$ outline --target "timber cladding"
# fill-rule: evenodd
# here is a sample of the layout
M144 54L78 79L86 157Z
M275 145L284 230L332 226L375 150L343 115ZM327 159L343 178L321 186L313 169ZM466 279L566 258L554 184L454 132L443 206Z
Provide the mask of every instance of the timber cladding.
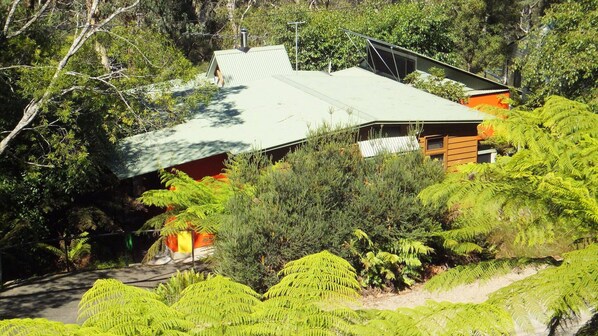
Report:
M460 164L475 162L477 162L478 136L448 136L447 157L446 163L445 167L451 167Z
M431 158L442 161L445 168L453 167L460 164L473 163L477 162L478 142L479 138L477 134L476 125L455 125L452 127L444 125L429 125L420 137L419 141L425 155Z

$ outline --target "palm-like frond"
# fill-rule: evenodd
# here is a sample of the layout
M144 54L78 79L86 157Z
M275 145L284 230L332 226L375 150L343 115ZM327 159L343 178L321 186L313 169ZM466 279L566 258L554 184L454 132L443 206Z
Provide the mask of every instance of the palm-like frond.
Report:
M173 309L185 315L185 319L195 324L195 332L209 333L215 331L233 330L235 326L249 325L252 320L251 315L260 303L260 296L247 286L237 283L223 276L216 276L207 280L190 285L181 293L181 297L176 303L172 305Z
M147 290L125 285L117 280L107 279L105 280L97 280L93 287L85 293L79 305L79 320L84 320L83 327L96 327L103 331L123 335L151 334L157 330L169 330L188 331L195 325L184 319L184 314L175 310L158 300L158 296L152 292Z
M488 280L494 277L509 273L515 269L533 265L554 264L554 260L548 259L509 258L505 259L497 259L479 262L468 265L458 266L447 271L436 275L429 280L424 284L424 288L429 291L435 291L448 290L458 286L472 283L478 280Z
M425 335L498 335L512 334L514 329L514 325L510 315L504 309L488 304L471 304L428 301L425 305L411 309L398 309L396 314L403 314L413 319L416 323L416 327Z
M161 235L166 236L191 229L197 232L216 232L218 228L218 221L210 220L212 216L222 213L224 209L224 204L231 195L232 191L229 183L210 177L206 177L199 181L195 181L183 172L173 170L173 172L161 171L161 181L168 189L146 191L139 199L143 204L167 208L167 212L148 220L141 229L162 229Z
M420 197L427 203L444 204L458 210L459 216L450 231L440 234L451 240L446 247L458 247L466 251L459 243L468 242L477 237L485 237L498 230L515 227L517 232L513 239L516 244L530 246L544 244L558 237L566 238L570 242L582 237L595 236L598 231L598 169L598 115L591 113L586 105L558 97L550 97L544 106L531 112L517 109L506 112L508 118L488 121L495 131L495 137L514 146L518 151L511 157L500 157L495 164L465 165L458 172L450 175L441 183L430 187L421 192Z
M508 310L518 324L524 327L530 327L530 319L541 321L549 325L551 321L572 318L579 315L580 311L585 309L598 310L598 244L592 244L586 248L565 254L563 263L558 267L545 269L532 276L499 290L491 295L488 303Z
M204 281L211 278L211 275L206 276L202 273L195 272L195 270L191 269L180 272L177 269L177 273L169 278L167 282L159 284L155 290L159 300L170 306L179 300L184 290L192 284Z
M72 324L65 324L40 318L34 319L10 319L0 321L0 335L11 336L83 336L88 335L113 336L117 334L103 332L103 331L97 328L83 327Z
M284 276L279 283L271 287L264 295L265 299L270 299L279 297L292 298L299 298L304 302L324 301L337 302L352 301L356 299L358 295L359 284L356 278L355 269L345 260L327 251L323 251L290 262L286 264L279 274Z

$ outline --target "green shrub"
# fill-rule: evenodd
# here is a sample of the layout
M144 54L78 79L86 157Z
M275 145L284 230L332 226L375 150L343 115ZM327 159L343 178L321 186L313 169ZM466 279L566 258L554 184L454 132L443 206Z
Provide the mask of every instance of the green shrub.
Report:
M332 130L326 127L310 134L305 143L276 164L269 163L261 154L236 156L229 164L229 177L235 189L234 194L227 205L227 217L223 222L217 242L216 258L220 272L259 291L263 291L278 281L277 274L287 262L326 249L345 258L352 257L346 245L356 227L363 230L384 250L390 249L392 243L401 238L420 238L439 228L438 219L440 214L437 209L422 206L416 194L425 187L441 179L444 174L439 164L424 159L419 152L368 159L362 157L356 144L357 134L354 130ZM359 269L359 260L352 260L354 267Z

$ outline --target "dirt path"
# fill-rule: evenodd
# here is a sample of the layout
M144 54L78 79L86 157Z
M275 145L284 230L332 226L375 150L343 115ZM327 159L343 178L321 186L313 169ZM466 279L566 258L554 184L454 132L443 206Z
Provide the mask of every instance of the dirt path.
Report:
M448 291L440 292L429 292L423 289L423 285L417 285L408 290L397 293L383 294L366 296L362 300L363 308L369 309L392 310L399 308L413 308L419 306L424 305L427 300L431 300L440 302L445 301L456 303L482 303L488 299L489 294L512 283L523 279L537 273L542 268L530 267L518 271L514 271L508 274L496 277L486 281L478 281L472 284L459 286ZM592 317L588 312L584 312L577 323L574 322L568 325L565 330L560 330L554 335L563 336L570 336L575 335L576 331L586 322ZM525 336L548 335L545 325L536 321L532 323L535 330L531 333L518 330L515 335Z
M486 301L489 294L516 281L520 280L537 273L538 269L531 267L519 271L515 271L503 276L496 277L486 281L478 281L472 284L459 286L451 290L443 292L429 292L423 289L423 285L416 285L411 289L396 293L368 296L363 299L363 303L366 308L386 310L394 310L401 307L410 308L416 307L425 304L426 300L443 301L447 301L457 303L480 303Z

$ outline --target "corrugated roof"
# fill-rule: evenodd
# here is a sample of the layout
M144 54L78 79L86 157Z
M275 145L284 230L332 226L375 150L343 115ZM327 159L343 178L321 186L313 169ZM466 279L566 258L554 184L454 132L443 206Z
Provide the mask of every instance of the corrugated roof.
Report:
M469 97L480 95L496 93L504 93L509 92L509 88L489 89L473 89L464 85L463 83L447 78L445 78L441 81L446 82L450 82L462 85L465 95ZM419 75L424 78L431 77L433 76L425 71L417 70L416 71Z
M284 45L277 45L275 46L257 47L251 48L246 52L236 49L215 51L206 76L213 78L217 66L223 74L224 82L223 87L231 87L248 84L253 81L269 77L273 75L290 74L293 70Z
M239 153L253 148L272 149L303 141L309 129L317 127L324 122L346 126L363 126L377 123L386 124L398 124L421 123L434 123L477 123L491 116L359 68L352 68L330 74L319 72L300 72L254 80L242 86L222 88L210 105L197 111L194 117L186 123L162 130L129 137L120 142L120 157L113 165L113 170L119 178L123 179L223 153Z
M363 157L367 158L376 156L383 153L399 153L419 150L419 142L415 136L401 136L397 137L393 137L379 138L357 142Z
M341 29L346 33L365 39L384 48L388 51L394 53L399 52L415 57L415 58L425 60L437 67L443 68L447 71L446 75L447 77L462 83L468 81L467 79L473 79L484 82L491 86L487 89L501 88L508 89L508 86L478 75L457 67L409 49L377 39L355 32L345 29ZM422 70L419 66L419 60L418 59L417 69ZM478 87L475 89L482 89ZM455 78L451 78L451 77L455 76Z

